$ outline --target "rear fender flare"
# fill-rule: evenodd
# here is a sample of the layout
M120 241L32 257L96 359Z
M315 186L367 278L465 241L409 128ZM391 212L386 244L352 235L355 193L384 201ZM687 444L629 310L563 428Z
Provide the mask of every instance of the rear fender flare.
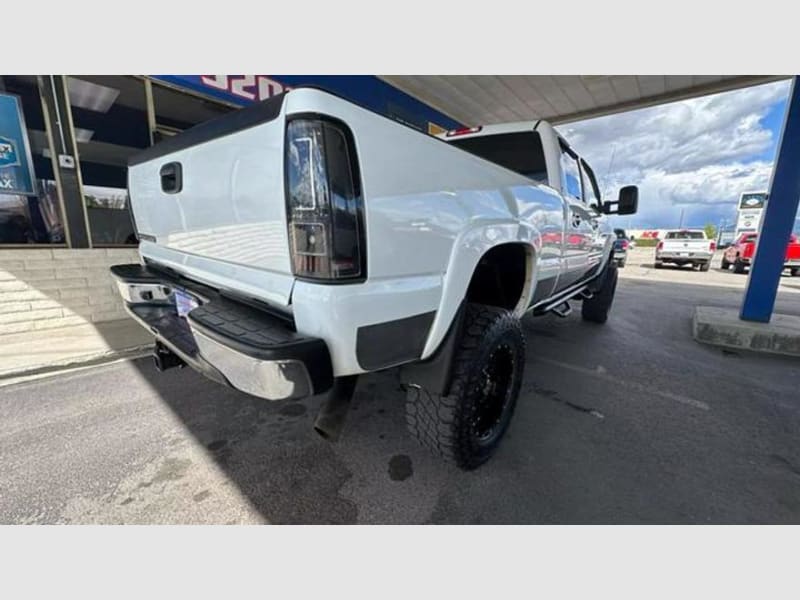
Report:
M525 311L533 295L537 278L538 263L536 259L541 248L541 236L535 228L525 223L483 223L465 230L454 240L446 272L443 278L440 304L421 358L428 358L437 349L447 333L460 306L464 300L472 277L481 258L492 248L509 243L518 243L524 245L527 252L526 279L522 295L514 311L520 317Z

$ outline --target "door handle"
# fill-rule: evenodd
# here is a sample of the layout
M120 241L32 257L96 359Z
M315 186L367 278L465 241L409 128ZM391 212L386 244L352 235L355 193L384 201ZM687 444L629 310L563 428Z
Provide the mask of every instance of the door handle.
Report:
M180 162L172 162L162 165L159 172L161 184L161 189L166 193L172 194L180 192L182 188L182 167Z

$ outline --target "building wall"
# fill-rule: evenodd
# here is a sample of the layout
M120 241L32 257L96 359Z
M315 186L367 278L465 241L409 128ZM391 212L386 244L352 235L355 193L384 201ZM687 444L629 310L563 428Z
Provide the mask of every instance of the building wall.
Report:
M32 248L28 249L0 249L0 344L2 335L86 324L128 318L123 308L122 302L110 275L109 268L112 264L139 262L137 249L102 249Z

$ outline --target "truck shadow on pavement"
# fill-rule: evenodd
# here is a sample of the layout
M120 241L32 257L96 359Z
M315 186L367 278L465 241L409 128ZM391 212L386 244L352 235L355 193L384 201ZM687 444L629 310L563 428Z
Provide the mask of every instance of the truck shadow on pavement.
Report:
M335 445L322 439L314 432L312 425L322 400L321 396L292 401L270 402L213 383L187 368L158 373L148 357L132 362L162 402L178 417L186 430L175 434L179 438L187 433L206 449L208 455L268 523L312 523L345 524L358 522L401 523L421 522L424 518L415 502L392 497L403 483L413 497L415 471L422 466L445 478L455 470L428 456L406 436L404 426L404 395L394 373L369 374L360 378L341 439ZM379 501L366 512L357 509L357 497L365 493Z

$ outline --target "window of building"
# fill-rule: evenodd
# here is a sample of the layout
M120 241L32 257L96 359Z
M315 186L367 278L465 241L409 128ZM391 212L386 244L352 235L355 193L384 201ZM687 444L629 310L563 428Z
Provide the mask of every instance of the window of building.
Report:
M98 246L136 245L137 241L127 193L127 163L130 156L150 146L150 135L147 113L147 101L143 79L131 76L70 76L67 81L75 137L77 144L84 198L92 244Z
M155 117L154 143L155 143L198 124L216 118L238 108L233 105L226 104L193 94L178 90L160 82L152 81L153 102Z
M0 137L2 156L0 163L0 187L19 189L19 177L29 179L31 193L5 193L0 188L0 244L65 244L66 240L60 203L55 183L46 128L36 76L0 76L0 95L4 96L3 108L0 117ZM27 149L20 134L24 130L27 137ZM30 150L30 164L26 161ZM17 105L21 115L17 115Z

